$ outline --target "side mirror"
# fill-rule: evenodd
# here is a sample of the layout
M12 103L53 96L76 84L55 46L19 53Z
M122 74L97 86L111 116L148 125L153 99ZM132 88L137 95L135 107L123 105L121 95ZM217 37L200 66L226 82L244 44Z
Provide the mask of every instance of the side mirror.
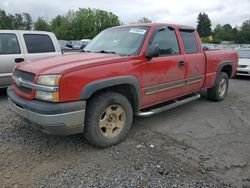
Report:
M158 57L160 55L160 51L158 46L156 45L155 45L151 47L147 50L146 55L147 58L150 59L154 57Z

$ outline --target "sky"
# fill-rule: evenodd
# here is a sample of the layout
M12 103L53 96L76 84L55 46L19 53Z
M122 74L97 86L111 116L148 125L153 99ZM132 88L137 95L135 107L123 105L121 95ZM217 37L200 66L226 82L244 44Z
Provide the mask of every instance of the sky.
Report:
M210 18L212 23L212 27L215 27L218 23L223 25L228 23L234 26L240 26L246 20L250 20L250 0L226 0L222 1L216 0L123 0L60 0L0 0L0 9L2 9L9 13L17 13L26 12L30 13L34 20L38 17L42 17L48 21L59 14L63 15L70 10L76 10L79 8L96 8L112 12L117 15L124 24L127 24L136 21L142 17L146 17L150 19L154 22L171 23L188 25L196 27L197 23L197 17L200 12L206 12Z

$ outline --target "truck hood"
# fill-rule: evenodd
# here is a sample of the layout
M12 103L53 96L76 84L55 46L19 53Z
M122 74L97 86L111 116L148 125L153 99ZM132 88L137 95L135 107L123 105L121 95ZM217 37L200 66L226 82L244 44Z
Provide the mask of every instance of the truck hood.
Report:
M96 66L124 61L125 61L129 58L127 57L120 56L113 54L91 53L79 53L75 54L67 54L60 56L49 58L41 59L32 61L28 61L20 64L15 67L26 72L31 72L37 75L48 74L63 74L66 72L70 72L74 70L77 70Z

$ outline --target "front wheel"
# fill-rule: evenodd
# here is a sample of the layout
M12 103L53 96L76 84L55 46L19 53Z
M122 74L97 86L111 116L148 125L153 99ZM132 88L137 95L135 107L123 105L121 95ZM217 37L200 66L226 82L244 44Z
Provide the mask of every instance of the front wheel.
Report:
M215 84L214 87L210 88L207 90L207 94L209 99L215 101L220 101L224 100L225 96L226 97L229 86L229 79L228 75L224 72L221 72L218 79L217 79Z
M117 144L125 139L129 131L132 124L133 117L133 113L132 108L130 103L126 97L118 93L112 92L106 92L101 94L94 97L88 101L86 115L85 127L84 134L88 141L92 144L98 147L106 147Z

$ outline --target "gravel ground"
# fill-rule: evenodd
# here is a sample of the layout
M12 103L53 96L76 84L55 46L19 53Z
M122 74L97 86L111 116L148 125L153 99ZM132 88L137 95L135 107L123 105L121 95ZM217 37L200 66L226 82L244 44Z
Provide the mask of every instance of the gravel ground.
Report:
M210 102L204 98L194 102L149 118L136 118L128 138L122 143L116 146L104 149L98 149L89 145L81 135L77 135L65 137L50 136L33 129L20 120L9 108L5 91L0 89L0 187L179 187L188 188L203 187L207 188L218 187L240 187L245 188L250 187L250 110L250 94L249 79L245 78L231 79L230 91L226 100L219 103Z

